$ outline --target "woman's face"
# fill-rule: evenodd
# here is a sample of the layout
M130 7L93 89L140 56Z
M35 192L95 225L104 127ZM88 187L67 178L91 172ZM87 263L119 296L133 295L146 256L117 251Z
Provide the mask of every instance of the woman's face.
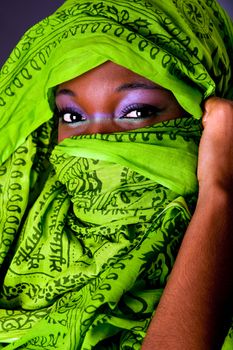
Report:
M185 116L186 113L178 103L171 92L143 77L123 67L109 61L72 80L60 84L56 93L56 104L58 111L59 120L58 135L58 142L75 135L99 133L108 133L131 130L155 124L155 123Z

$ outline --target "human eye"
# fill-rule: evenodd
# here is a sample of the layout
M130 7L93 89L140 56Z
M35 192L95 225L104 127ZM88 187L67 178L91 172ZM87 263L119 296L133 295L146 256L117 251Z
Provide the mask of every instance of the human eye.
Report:
M84 116L78 111L71 109L64 109L62 110L58 110L57 113L59 120L59 122L61 122L65 124L69 124L82 122L86 121L86 117Z
M160 109L154 106L150 105L130 105L132 106L128 106L121 112L121 116L120 119L135 120L140 120L149 118L154 117L156 117L161 111Z

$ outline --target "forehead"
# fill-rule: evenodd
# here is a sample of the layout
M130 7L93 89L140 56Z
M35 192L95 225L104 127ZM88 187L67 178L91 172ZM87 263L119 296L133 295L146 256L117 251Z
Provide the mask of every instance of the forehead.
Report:
M148 85L155 86L159 87L159 85L136 73L124 67L110 61L108 61L75 78L71 80L64 82L59 85L58 90L66 88L74 88L78 86L87 86L91 84L104 84L113 85L122 84L123 82L127 82L131 83L134 82L145 83Z

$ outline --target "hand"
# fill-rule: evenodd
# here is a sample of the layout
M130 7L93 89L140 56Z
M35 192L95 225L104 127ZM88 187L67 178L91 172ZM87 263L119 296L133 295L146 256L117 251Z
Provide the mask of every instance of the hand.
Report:
M203 122L204 129L199 148L198 171L198 176L200 191L209 189L209 186L213 186L225 191L229 192L233 191L233 101L215 97L212 97L205 101L204 107Z

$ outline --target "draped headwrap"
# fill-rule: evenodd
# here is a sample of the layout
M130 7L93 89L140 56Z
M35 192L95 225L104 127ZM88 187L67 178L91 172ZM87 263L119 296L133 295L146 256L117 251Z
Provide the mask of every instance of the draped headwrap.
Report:
M232 64L233 48L233 28L231 20L215 0L168 0L164 2L156 0L90 0L67 0L56 12L27 31L2 68L0 79L0 219L0 265L1 271L0 294L0 345L9 349L139 349L172 267L195 204L197 189L196 169L198 146L201 133L201 101L211 95L233 98ZM58 84L75 77L109 60L123 66L172 91L179 103L191 116L156 124L142 129L109 134L84 135L70 138L56 146L56 117L53 117L55 88ZM233 331L231 328L221 349L228 350L233 348Z

